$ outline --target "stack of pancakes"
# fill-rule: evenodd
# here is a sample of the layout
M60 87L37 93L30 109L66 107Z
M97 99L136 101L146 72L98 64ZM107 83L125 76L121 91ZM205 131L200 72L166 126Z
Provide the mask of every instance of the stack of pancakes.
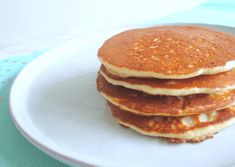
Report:
M113 116L119 124L132 129L144 135L154 136L165 138L170 142L180 143L183 142L200 142L211 137L219 131L235 123L235 80L235 38L228 34L203 27L193 26L163 26L157 27L131 30L120 33L107 40L98 51L98 57L102 64L97 79L97 89L107 101Z

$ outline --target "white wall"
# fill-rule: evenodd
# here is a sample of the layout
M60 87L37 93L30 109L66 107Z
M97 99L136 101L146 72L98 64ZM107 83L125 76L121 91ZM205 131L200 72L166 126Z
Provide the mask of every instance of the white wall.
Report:
M68 35L71 37L77 35L86 33L91 31L124 25L125 25L157 18L168 15L175 12L191 8L205 0L114 0L116 1L108 0L0 0L0 48L1 48L9 44L23 42L23 39L32 39L46 37L56 40L59 36L62 40Z

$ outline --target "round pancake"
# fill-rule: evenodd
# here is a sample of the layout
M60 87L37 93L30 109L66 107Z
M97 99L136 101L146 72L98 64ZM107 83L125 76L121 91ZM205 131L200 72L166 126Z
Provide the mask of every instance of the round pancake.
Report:
M184 140L188 141L193 140L201 140L206 137L212 136L219 131L235 123L235 108L233 107L228 108L221 110L212 112L207 114L203 114L191 116L175 117L171 117L157 116L147 117L136 115L126 111L122 110L115 106L110 103L109 102L109 106L113 116L119 123L136 131L144 135L160 137L176 139Z
M189 78L204 74L214 74L230 70L235 67L235 40L234 36L208 28L195 26L163 26L161 27L157 27L138 29L129 30L118 34L105 41L98 52L98 57L105 66L116 75L124 77L150 77L166 79L180 79Z
M107 82L102 75L98 74L97 81L97 88L100 93L111 103L117 106L122 109L139 115L154 116L158 115L167 116L179 116L192 115L204 113L208 113L213 111L225 108L232 106L235 102L235 90L221 94L210 94L212 95L203 94L193 95L180 97L172 96L158 96L149 95L139 91L129 89L119 86L114 86Z
M114 85L122 86L131 89L138 90L144 92L148 94L157 95L183 96L202 93L206 94L210 94L219 93L235 89L235 69L230 70L230 71L217 74L213 75L204 75L192 78L178 80L168 79L146 78L136 78L132 77L124 78L119 77L112 74L102 65L99 72L104 76L107 81Z

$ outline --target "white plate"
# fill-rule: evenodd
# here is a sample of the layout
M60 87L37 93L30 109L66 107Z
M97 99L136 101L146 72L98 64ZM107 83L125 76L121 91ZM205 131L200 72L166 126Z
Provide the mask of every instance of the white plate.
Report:
M198 144L181 144L179 145L169 144L157 139L140 135L131 130L120 127L113 119L111 115L106 108L104 99L96 92L96 76L100 64L97 59L97 50L104 40L120 30L114 30L94 35L88 36L71 41L45 53L23 69L16 79L12 87L10 98L10 104L12 117L17 127L26 138L36 146L50 155L67 163L75 165L84 164L88 164L96 166L115 167L122 167L127 166L131 167L182 166L198 167L209 166L229 166L235 163L235 126L227 129L216 135L214 139ZM235 32L234 28L216 26L219 28L231 33Z

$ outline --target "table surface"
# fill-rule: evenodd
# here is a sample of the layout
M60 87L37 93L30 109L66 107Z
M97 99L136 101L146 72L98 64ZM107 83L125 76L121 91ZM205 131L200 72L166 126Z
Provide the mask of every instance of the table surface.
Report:
M40 167L53 167L68 166L48 156L40 151L28 142L17 130L10 118L8 103L9 91L12 83L15 77L23 67L51 47L52 47L59 43L72 38L70 33L66 36L58 36L56 42L49 39L33 39L23 42L6 45L0 48L0 72L1 70L0 79L0 130L1 134L0 139L1 144L0 147L0 166L9 167L29 167L33 166ZM193 9L163 18L141 23L143 25L150 25L166 23L204 23L224 25L231 26L235 26L235 1L231 0L210 0Z

